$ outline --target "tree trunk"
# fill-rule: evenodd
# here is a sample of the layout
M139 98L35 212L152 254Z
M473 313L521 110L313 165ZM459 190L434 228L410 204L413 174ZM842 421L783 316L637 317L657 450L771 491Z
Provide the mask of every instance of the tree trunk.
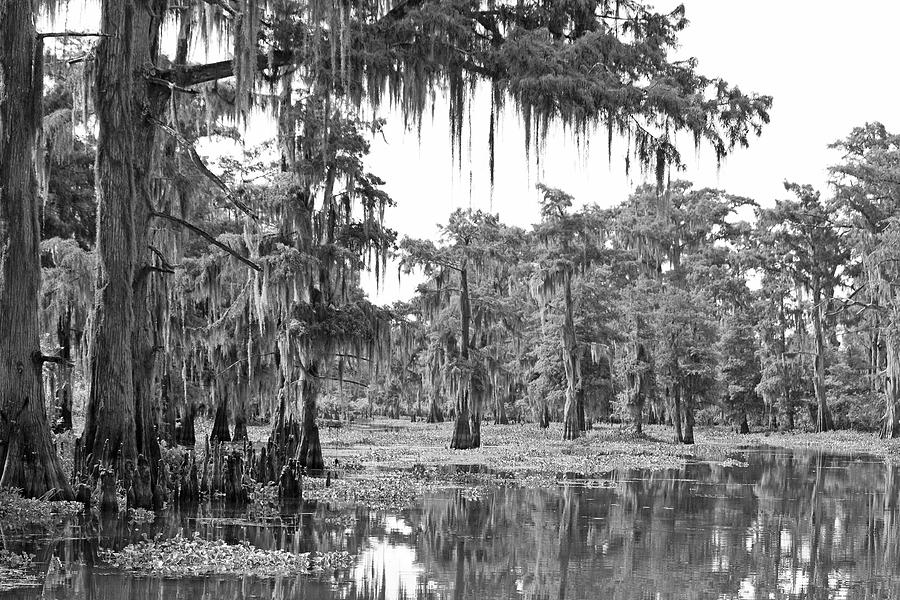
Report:
M504 425L509 424L509 420L506 412L504 398L503 394L497 394L495 397L495 423Z
M737 429L739 434L749 434L750 432L749 426L746 413L742 413L738 421L737 425Z
M763 399L765 407L766 407L767 427L769 431L776 431L778 427L778 422L776 402L774 396L770 391L763 394Z
M454 449L468 449L480 447L480 408L479 395L474 392L474 373L471 372L472 366L469 362L471 338L470 330L471 316L467 268L464 263L460 271L461 290L460 295L461 330L460 353L464 369L470 370L470 374L458 387L454 432L451 441L450 447Z
M821 304L821 291L814 287L813 294L814 305L811 312L813 321L815 342L814 385L815 394L817 401L816 432L823 432L833 429L833 423L830 411L827 405L825 382L825 341L822 316L823 308Z
M149 82L141 70L155 63L159 28L165 6L160 0L148 4L129 0L103 0L101 12L101 36L96 47L94 103L99 130L96 165L96 191L98 207L96 256L98 265L89 368L91 385L85 427L81 441L85 458L93 464L106 459L114 469L124 459L134 461L141 452L148 458L154 485L157 465L150 457L159 455L150 402L153 370L144 278L150 276L142 269L147 253L147 235L150 218L150 171L154 152L155 130L146 113L157 116L165 105L165 88L150 95Z
M694 420L693 399L691 394L688 394L683 405L684 411L684 420L683 443L686 444L694 444Z
M642 435L642 421L643 409L648 395L650 374L647 353L643 343L638 341L634 343L635 349L635 370L626 375L628 400L628 405L631 415L634 434Z
M60 365L57 370L54 392L56 409L56 417L53 423L53 432L58 434L72 429L72 368L66 365ZM57 324L57 336L60 357L67 363L71 363L71 327L72 311L71 306L67 306L65 312L59 316Z
M318 379L318 365L314 363L307 370L301 382L302 417L300 443L297 455L298 463L312 474L321 473L324 469L324 465L318 427L316 422L317 404L317 398L320 386Z
M149 280L151 275L149 270L139 269L133 288L133 297L136 328L132 336L132 375L134 387L135 417L135 433L138 456L144 456L149 470L150 489L157 490L158 466L161 455L159 444L159 399L154 393L154 384L156 377L156 359L153 323L148 305L148 294L159 293ZM136 248L143 248L147 246L146 228L138 225L150 216L144 211L136 210ZM145 205L138 199L136 207ZM156 498L155 502L161 505L162 499ZM139 257L146 253L136 252Z
M602 422L608 422L610 419L611 408L610 395L605 388L599 392L598 409L598 420Z
M172 444L177 442L178 421L176 409L178 404L177 399L177 391L172 388L172 380L169 367L167 367L161 382L161 392L162 420L159 434L161 439L165 440L167 443Z
M476 448L474 440L474 434L471 427L470 411L469 406L469 385L462 386L457 396L457 408L455 418L454 431L450 446L453 449L467 449Z
M249 394L249 385L245 378L233 388L232 414L234 423L234 429L232 441L244 441L248 439L247 424L247 401Z
M673 384L673 406L672 417L675 433L674 443L684 443L684 438L682 429L681 406L681 385L677 380Z
M39 314L39 300L41 273L39 246L40 241L35 153L42 113L43 74L42 70L43 48L35 30L36 9L33 2L0 0L0 487L19 487L27 497L39 497L49 492L57 499L73 499L73 492L63 472L51 440L43 393Z
M187 401L183 408L183 412L179 421L179 425L176 429L176 443L183 446L193 446L196 444L195 425L195 419L196 409L192 402Z
M567 273L564 288L565 315L561 333L563 348L563 362L567 383L565 395L566 399L564 411L564 440L571 440L579 437L584 429L584 412L582 395L578 393L581 382L581 377L576 335L575 334L571 288L571 276Z
M692 375L688 375L684 391L682 407L683 408L684 426L683 435L682 439L684 444L694 444L694 395L696 387L694 384Z
M539 428L544 429L548 429L551 421L550 414L549 406L546 400L542 400L540 405L539 412Z
M444 417L440 406L439 395L437 392L432 392L431 397L429 414L427 420L428 423L440 423L444 421Z
M428 416L427 423L444 423L444 414L441 410L440 396L435 392L431 392L431 407L428 411Z
M886 354L887 362L885 376L883 382L886 406L886 410L881 432L881 438L895 438L900 437L900 349L896 340L888 336L886 347Z
M212 429L209 436L210 442L230 442L232 439L229 429L228 420L227 393L219 388L214 419Z

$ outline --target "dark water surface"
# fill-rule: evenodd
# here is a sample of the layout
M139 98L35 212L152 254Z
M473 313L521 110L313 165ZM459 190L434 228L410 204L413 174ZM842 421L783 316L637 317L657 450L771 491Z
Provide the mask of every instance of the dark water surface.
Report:
M138 527L121 522L72 525L53 540L4 536L6 548L34 552L45 567L55 555L62 567L53 569L44 586L0 595L0 599L16 598L143 599L220 599L281 598L367 600L412 598L495 599L518 598L900 598L900 516L897 497L900 481L898 469L877 459L764 449L736 452L733 456L748 466L692 463L681 469L651 472L630 470L611 475L609 481L567 485L554 489L495 488L475 497L452 488L428 496L409 509L400 512L342 509L323 503L306 503L285 511L278 525L253 525L238 514L207 508L158 518L154 524ZM346 550L358 557L355 568L322 576L263 580L246 577L175 579L127 575L93 566L98 547L120 547L144 534L173 536L181 529L231 541L246 540L259 547L288 549L300 552Z

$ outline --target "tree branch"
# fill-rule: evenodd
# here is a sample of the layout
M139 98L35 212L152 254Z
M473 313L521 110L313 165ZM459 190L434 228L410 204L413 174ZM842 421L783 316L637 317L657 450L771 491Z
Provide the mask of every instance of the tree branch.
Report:
M177 131L173 128L163 123L157 119L151 117L151 122L178 142L185 150L189 155L196 168L206 177L216 185L237 208L253 219L258 221L259 217L251 211L249 207L235 197L233 193L220 178L213 173L204 163L193 145Z
M235 8L231 6L224 0L202 0L207 4L219 7L232 16L237 16L238 12Z
M172 82L168 81L155 77L148 77L147 80L152 83L158 84L168 88L173 91L179 91L186 94L195 95L200 93L196 90L195 90L179 86Z
M69 367L75 367L74 363L71 361L59 356L45 355L39 352L35 352L32 357L35 363L40 364L48 362L58 364Z
M233 59L200 65L182 66L167 70L160 70L155 73L156 78L167 82L171 82L182 87L187 87L233 76ZM277 51L271 57L267 54L258 54L257 59L257 69L261 71L268 69L269 67L276 68L292 64L295 55L291 52Z
M41 39L55 37L111 37L110 34L91 32L50 32L46 33L40 33L36 36Z
M182 226L190 230L199 235L212 244L223 250L251 268L258 272L262 271L261 267L252 261L246 258L225 244L217 240L212 236L200 228L184 220L169 214L155 211L152 211L151 216L165 219Z
M168 262L162 252L152 245L148 245L148 249L154 254L158 257L162 265L167 269L174 269L175 267Z

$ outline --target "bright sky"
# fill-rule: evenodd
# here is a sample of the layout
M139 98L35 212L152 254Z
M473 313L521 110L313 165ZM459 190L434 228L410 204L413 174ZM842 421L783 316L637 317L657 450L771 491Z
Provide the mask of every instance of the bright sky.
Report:
M897 51L896 23L900 23L900 3L881 0L858 0L852 4L835 0L758 0L750 4L728 0L683 0L690 24L681 37L680 57L697 56L701 73L720 76L745 91L774 95L771 123L748 149L737 149L717 171L713 154L705 149L696 157L689 142L681 152L688 166L680 176L702 186L717 187L767 203L784 195L784 179L826 187L827 167L839 159L826 145L847 135L854 126L878 120L894 131L900 130L899 86L888 68ZM605 134L599 134L585 154L560 131L549 141L540 171L525 159L523 132L512 109L507 110L497 141L497 163L493 201L489 195L487 138L489 105L486 97L474 100L472 115L471 168L465 163L461 171L452 164L446 106L439 104L433 121L423 123L420 144L415 133L405 133L399 116L387 114L386 140L375 140L369 162L373 171L387 181L386 188L398 204L386 216L387 223L403 236L436 237L437 227L458 206L497 211L504 222L527 227L538 219L538 197L533 187L538 181L566 190L580 202L608 206L624 198L644 177L636 171L626 178L624 167L625 141L613 145L613 162L608 161ZM366 283L367 290L383 303L411 296L418 281L405 276L399 285L395 270L378 293L373 280ZM656 0L657 10L669 10L680 3L673 0Z
M825 188L828 166L840 158L826 145L846 136L852 128L868 121L881 121L892 131L900 131L899 86L890 66L897 52L897 25L900 21L900 3L881 0L757 0L751 4L729 0L683 0L690 24L682 34L678 58L697 57L700 72L725 78L745 91L774 95L772 120L760 138L752 140L750 149L736 149L718 171L711 151L704 149L696 156L688 139L681 151L687 167L679 176L701 186L716 187L766 203L784 195L784 179ZM603 131L597 135L587 152L579 148L563 131L556 131L548 142L540 167L525 158L523 130L511 107L501 120L496 145L497 163L493 198L489 193L488 146L489 99L485 93L475 97L470 115L472 127L471 152L460 169L452 161L446 103L438 102L434 119L423 122L420 138L404 130L400 116L386 111L385 139L376 138L368 162L371 170L386 181L386 188L398 205L386 214L387 223L402 236L437 237L437 223L445 222L453 209L470 206L499 213L503 222L526 227L538 220L538 197L534 187L538 181L568 191L581 203L595 202L606 207L623 199L644 178L636 169L627 177L624 168L625 141L614 143L610 163ZM406 276L399 285L395 268L379 291L372 276L363 285L379 303L412 296L418 280ZM73 0L57 29L91 29L98 19L90 0ZM655 0L656 9L668 12L681 2L677 0Z

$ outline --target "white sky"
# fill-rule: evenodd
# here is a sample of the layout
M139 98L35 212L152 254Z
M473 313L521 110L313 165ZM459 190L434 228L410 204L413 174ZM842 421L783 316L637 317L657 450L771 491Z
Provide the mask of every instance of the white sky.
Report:
M847 135L853 127L869 121L881 121L891 130L900 130L899 86L890 66L898 50L897 25L900 21L900 2L861 0L851 3L834 0L758 0L750 4L731 0L683 0L690 24L681 36L680 57L697 56L701 73L723 77L746 92L758 92L775 96L770 123L748 149L737 149L717 171L713 154L705 149L696 157L689 142L681 152L688 168L678 176L701 186L717 187L767 203L784 195L784 179L825 187L828 167L840 158L825 146ZM626 178L624 164L625 141L613 145L613 163L608 162L605 133L599 133L586 156L560 130L548 143L541 170L526 162L523 132L512 109L507 110L497 141L497 162L493 203L489 195L487 139L489 105L486 98L475 98L472 114L472 194L469 186L470 168L464 163L461 171L452 164L446 108L439 103L434 120L423 123L420 144L415 133L405 133L400 118L387 112L386 141L375 140L368 162L398 205L387 213L385 221L402 235L434 238L439 224L458 206L497 211L504 222L527 227L538 219L538 197L533 187L538 181L568 191L580 203L595 202L606 207L623 199L644 177L635 170ZM382 303L411 296L418 281L406 276L399 286L395 269L378 293L373 280L366 283L366 289ZM656 0L657 10L669 10L680 2Z
M900 131L899 84L891 66L898 52L897 27L900 22L900 2L881 0L757 0L750 4L733 0L683 0L690 24L681 35L681 47L676 58L697 57L701 73L721 77L745 91L774 95L772 121L748 149L737 149L717 171L713 154L705 149L695 156L690 142L681 149L687 168L679 177L768 203L784 194L784 179L825 187L828 167L840 158L825 147L867 121L881 121L891 130ZM489 195L487 137L490 104L485 93L473 101L471 161L465 159L461 171L452 162L446 104L438 102L434 119L424 121L420 137L404 130L400 116L386 111L385 139L375 139L368 162L370 169L386 181L386 189L398 204L386 214L386 222L402 236L436 237L437 227L456 208L469 206L499 213L503 222L526 227L538 220L538 196L533 186L539 182L566 190L580 203L594 202L607 207L621 200L644 178L636 168L626 178L624 166L625 141L613 143L613 161L607 160L606 133L601 131L585 153L561 131L556 131L548 142L540 169L525 159L524 133L511 107L506 112L498 130L494 195ZM399 285L395 268L378 291L372 276L363 285L379 303L411 296L418 281L406 276ZM56 28L87 29L97 21L96 9L89 0L72 0L69 11ZM680 3L676 0L655 0L656 9L667 12Z

